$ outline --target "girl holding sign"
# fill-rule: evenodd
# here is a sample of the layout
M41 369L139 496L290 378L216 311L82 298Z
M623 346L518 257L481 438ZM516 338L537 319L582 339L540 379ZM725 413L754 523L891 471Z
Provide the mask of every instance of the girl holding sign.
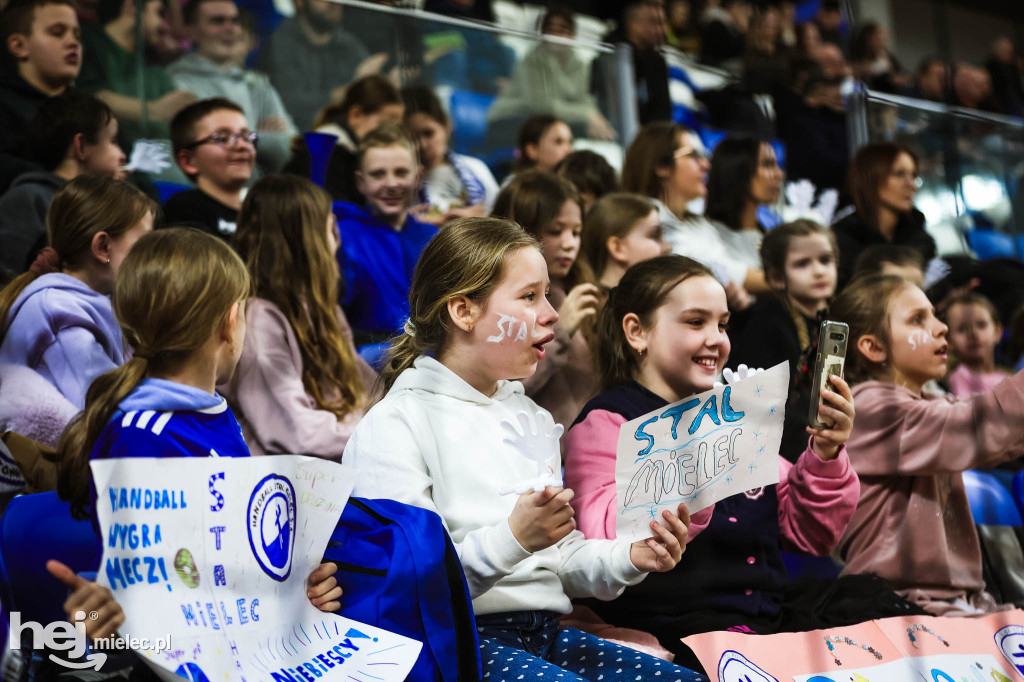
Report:
M835 424L831 430L809 431L810 439L796 466L778 457L780 484L729 497L717 503L709 524L689 546L687 559L673 570L630 587L616 601L592 606L607 623L651 631L681 662L691 654L678 638L700 632L731 628L763 633L814 628L814 616L786 603L788 580L779 550L825 555L836 545L854 511L860 488L843 446L852 428L854 411L849 388L843 380L834 376L831 390L822 390L828 401L819 412ZM615 538L618 506L615 481L616 449L621 424L712 387L730 354L726 292L707 267L685 257L670 254L632 266L611 293L599 320L599 359L605 391L586 406L567 435L566 482L578 492L573 501L581 531L589 538Z
M427 245L415 269L410 296L410 318L404 333L393 342L381 379L386 396L370 409L351 435L343 460L356 471L355 496L390 498L439 513L460 554L476 615L485 673L496 679L513 679L513 674L587 680L702 679L697 674L558 624L558 614L571 611L570 597L585 596L612 599L650 573L672 570L684 550L689 519L684 506L651 525L652 538L632 544L627 541L587 541L574 527L571 490L560 487L558 434L550 415L523 394L522 384L513 379L530 376L546 353L558 315L547 299L548 269L538 243L509 220L467 218L451 222Z
M1001 608L985 590L981 551L961 473L968 469L992 467L1024 455L1024 370L1008 377L987 392L964 398L941 397L923 393L924 383L945 376L948 327L935 316L932 304L918 286L894 275L873 275L853 280L832 305L834 316L850 325L850 353L846 369L853 380L859 413L850 441L851 460L862 482L860 503L841 546L847 562L845 574L871 573L889 582L908 600L937 615L976 615Z
M113 311L133 355L127 363L96 378L86 394L85 409L69 424L61 439L58 458L58 492L78 516L94 513L96 500L89 468L90 459L126 457L250 456L239 425L214 386L230 377L240 356L245 335L245 304L250 292L250 281L243 262L224 241L193 229L170 228L141 237L124 260L113 286ZM324 564L310 576L309 599L323 611L338 611L340 606L333 564ZM96 591L90 583L73 585L64 565L51 561L50 572L84 595ZM109 591L100 591L105 601L114 601ZM82 602L82 597L74 597L68 604Z

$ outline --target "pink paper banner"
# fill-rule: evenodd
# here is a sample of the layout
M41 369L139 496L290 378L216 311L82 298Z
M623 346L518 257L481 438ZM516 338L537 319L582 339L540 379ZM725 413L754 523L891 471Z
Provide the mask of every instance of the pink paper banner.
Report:
M976 618L901 617L872 621L852 626L805 632L761 636L722 631L696 635L682 639L696 654L712 680L725 682L1024 682L1024 611L1013 610Z

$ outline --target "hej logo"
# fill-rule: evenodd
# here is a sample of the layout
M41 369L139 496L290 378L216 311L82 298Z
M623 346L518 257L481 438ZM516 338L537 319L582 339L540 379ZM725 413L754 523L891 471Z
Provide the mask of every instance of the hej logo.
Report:
M14 649L22 645L25 631L32 632L31 648L39 650L43 649L60 652L66 652L66 660L51 653L48 657L54 663L72 669L92 669L99 671L107 659L107 654L93 652L80 661L87 651L86 628L84 622L87 614L83 611L76 611L73 623L62 621L53 622L45 626L35 621L21 622L21 613L15 612L10 613L10 647Z

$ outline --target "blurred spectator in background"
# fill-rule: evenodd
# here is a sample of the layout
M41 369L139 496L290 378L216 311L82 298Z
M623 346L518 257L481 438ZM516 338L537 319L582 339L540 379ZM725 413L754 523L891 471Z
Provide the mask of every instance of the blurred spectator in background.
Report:
M518 65L509 85L498 97L487 113L490 124L516 129L532 114L551 113L565 121L577 136L603 140L615 140L615 131L598 109L595 98L589 91L589 67L577 56L572 46L554 42L541 41ZM556 5L548 9L541 22L541 32L545 35L570 39L575 38L576 30L574 14L568 7Z
M1011 40L1004 36L995 40L992 46L991 54L985 65L989 73L994 97L997 102L1002 113L1017 116L1024 115L1024 80L1019 64L1017 53Z
M391 73L397 70L402 72L402 84L420 77L424 64L422 28L423 22L398 14L394 14L384 11L350 5L345 7L345 25L348 32L359 37L363 44L372 47L376 50L386 51L387 57L381 68L381 73ZM397 0L367 0L373 4L387 6L408 5Z
M812 60L817 58L817 53L822 43L821 35L817 25L812 22L806 22L796 26L796 52L799 57Z
M920 61L915 77L915 84L907 91L908 96L936 102L943 102L947 101L949 71L945 62L937 56L927 56Z
M701 18L701 60L708 64L739 71L746 46L746 36L750 22L751 6L748 0L723 0L720 7L709 7Z
M998 106L993 96L992 83L989 73L985 69L967 63L957 64L953 80L953 103L959 106L983 111L994 112L998 110Z
M851 60L856 77L863 81L871 89L894 93L911 86L911 78L890 50L887 32L877 22L869 21L859 27L851 48Z
M788 85L791 78L791 61L789 50L780 45L781 14L778 8L769 6L756 11L751 18L746 38L746 52L744 56L744 79L748 90L752 93L776 96Z
M787 175L790 180L809 179L819 191L828 188L844 189L849 153L847 138L845 104L841 90L844 78L828 74L820 67L811 69L802 84L778 102L778 132L786 146ZM841 59L838 47L831 45Z
M245 69L237 64L238 54L248 44L242 28L239 9L233 0L190 0L184 9L184 21L190 32L194 49L167 68L179 89L191 91L201 98L223 97L238 105L259 134L257 161L266 172L278 172L289 159L290 141L297 131L277 91L264 74Z
M507 85L516 61L515 50L501 42L497 35L490 31L435 21L428 22L424 29L423 46L426 52L444 52L432 64L429 80L435 86L445 86L457 89L467 89L486 94L495 95L502 91ZM489 0L427 0L424 10L463 19L492 23L496 20Z
M329 104L343 99L346 85L362 76L378 72L388 56L384 53L371 55L360 39L342 27L343 5L328 0L295 0L295 16L285 19L271 37L265 53L263 67L278 90L299 131L310 130L316 114Z
M616 30L604 37L605 42L616 44L626 42L632 47L639 120L641 125L658 120L670 120L672 115L672 103L669 94L668 69L666 61L658 49L664 42L664 12L660 0L630 0L623 8L622 21ZM612 117L614 124L617 117L613 115L618 109L614 55L603 54L594 62L591 78L591 91L596 95L599 109Z
M701 51L701 39L696 27L696 14L694 10L694 2L690 0L670 0L666 3L665 14L665 28L666 40L668 44L684 52L695 55L699 55Z
M570 153L559 163L555 170L556 174L569 180L576 188L580 195L582 206L582 212L584 219L595 202L606 194L618 191L618 181L615 171L604 157L591 150L579 150Z
M791 0L784 0L778 4L780 27L778 39L780 46L792 50L796 48L797 37L796 34L796 3Z
M838 0L823 0L821 4L815 21L822 41L835 43L840 47L844 54L849 55L849 43L847 37L843 32L843 17Z
M169 138L169 121L177 112L197 99L190 91L178 89L165 68L149 64L141 65L144 90L140 92L138 56L136 50L136 20L142 23L141 32L147 48L159 46L168 29L163 18L164 7L161 0L148 0L143 4L141 17L136 17L136 6L134 0L99 0L98 11L101 24L88 26L83 31L83 65L76 87L101 99L111 108L120 124L119 141L124 150L130 150L135 140L142 138Z

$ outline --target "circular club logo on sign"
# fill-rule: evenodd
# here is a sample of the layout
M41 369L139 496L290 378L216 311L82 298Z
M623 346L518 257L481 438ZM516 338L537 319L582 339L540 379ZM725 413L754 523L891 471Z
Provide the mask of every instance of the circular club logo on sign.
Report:
M248 507L248 535L250 546L257 561L265 573L276 581L284 581L290 573L295 530L296 506L294 488L287 478L272 474L262 479L253 490Z
M721 656L718 667L718 676L719 682L779 682L775 677L764 671L744 656L736 651L728 650Z
M994 636L995 643L999 649L1018 673L1024 674L1024 627L1017 625L1009 625L998 630Z

